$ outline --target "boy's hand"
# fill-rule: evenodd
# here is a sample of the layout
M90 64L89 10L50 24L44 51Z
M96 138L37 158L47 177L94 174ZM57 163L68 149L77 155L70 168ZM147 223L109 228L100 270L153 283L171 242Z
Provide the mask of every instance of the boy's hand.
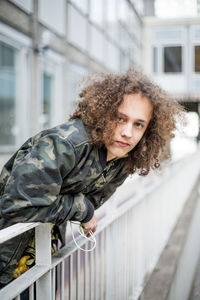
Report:
M89 233L90 229L92 232L95 232L97 227L98 220L95 214L94 214L91 220L85 223L82 223L82 224L84 231L85 235L87 236L91 235Z

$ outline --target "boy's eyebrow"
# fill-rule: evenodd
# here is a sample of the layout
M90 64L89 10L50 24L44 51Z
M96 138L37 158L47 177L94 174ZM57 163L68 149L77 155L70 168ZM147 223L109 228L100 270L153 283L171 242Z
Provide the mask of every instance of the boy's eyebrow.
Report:
M138 121L145 123L147 123L147 121L142 119L138 119Z
M138 121L143 123L147 123L147 121L142 119L135 119ZM119 111L118 112L118 113L126 117L127 119L129 116Z

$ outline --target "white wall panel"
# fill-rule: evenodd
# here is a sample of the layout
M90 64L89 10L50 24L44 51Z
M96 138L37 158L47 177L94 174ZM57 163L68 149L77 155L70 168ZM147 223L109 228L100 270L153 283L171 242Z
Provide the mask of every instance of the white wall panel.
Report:
M119 71L120 65L120 52L118 48L113 44L111 42L107 41L106 43L106 47L105 64L113 71Z
M68 39L70 42L84 50L88 49L87 48L87 27L88 23L87 19L80 14L74 7L70 5L69 7L68 18L69 18L68 23L69 26L68 31Z
M93 26L91 26L90 29L90 39L91 43L90 45L89 52L91 55L93 57L102 62L104 57L104 53L105 41L104 35L97 29Z
M161 85L161 87L171 93L186 93L187 91L187 78L183 75L176 75L171 74L173 75L166 75L160 76L162 75L154 76L155 81L159 84Z
M39 20L43 23L47 25L55 31L61 35L64 35L65 33L65 0L55 0L57 1L51 0L39 0L38 4L39 6L39 13L38 11L39 16Z

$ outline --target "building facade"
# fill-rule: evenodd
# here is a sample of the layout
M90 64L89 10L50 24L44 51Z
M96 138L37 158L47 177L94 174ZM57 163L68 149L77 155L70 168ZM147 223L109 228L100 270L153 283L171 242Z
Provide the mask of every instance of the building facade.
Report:
M143 69L148 74L160 85L171 94L177 98L185 106L188 111L196 112L200 118L200 19L198 16L193 18L166 19L146 18L144 23L143 40L145 41L145 45L143 48ZM197 133L197 139L200 140L200 134Z
M142 19L145 12L153 11L153 1L148 1L148 7L145 6L145 1L125 0L101 0L97 1L85 0L56 0L8 0L0 0L0 145L1 159L4 154L9 154L19 147L28 137L43 129L63 122L73 110L77 101L78 88L77 84L84 74L90 71L108 71L117 72L127 70L130 66L141 67L141 41Z

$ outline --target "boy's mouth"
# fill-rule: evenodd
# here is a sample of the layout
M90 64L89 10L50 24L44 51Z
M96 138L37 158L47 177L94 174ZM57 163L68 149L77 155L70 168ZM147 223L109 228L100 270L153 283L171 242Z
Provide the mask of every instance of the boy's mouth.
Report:
M131 146L129 144L121 141L116 141L117 144L121 147L126 147Z

